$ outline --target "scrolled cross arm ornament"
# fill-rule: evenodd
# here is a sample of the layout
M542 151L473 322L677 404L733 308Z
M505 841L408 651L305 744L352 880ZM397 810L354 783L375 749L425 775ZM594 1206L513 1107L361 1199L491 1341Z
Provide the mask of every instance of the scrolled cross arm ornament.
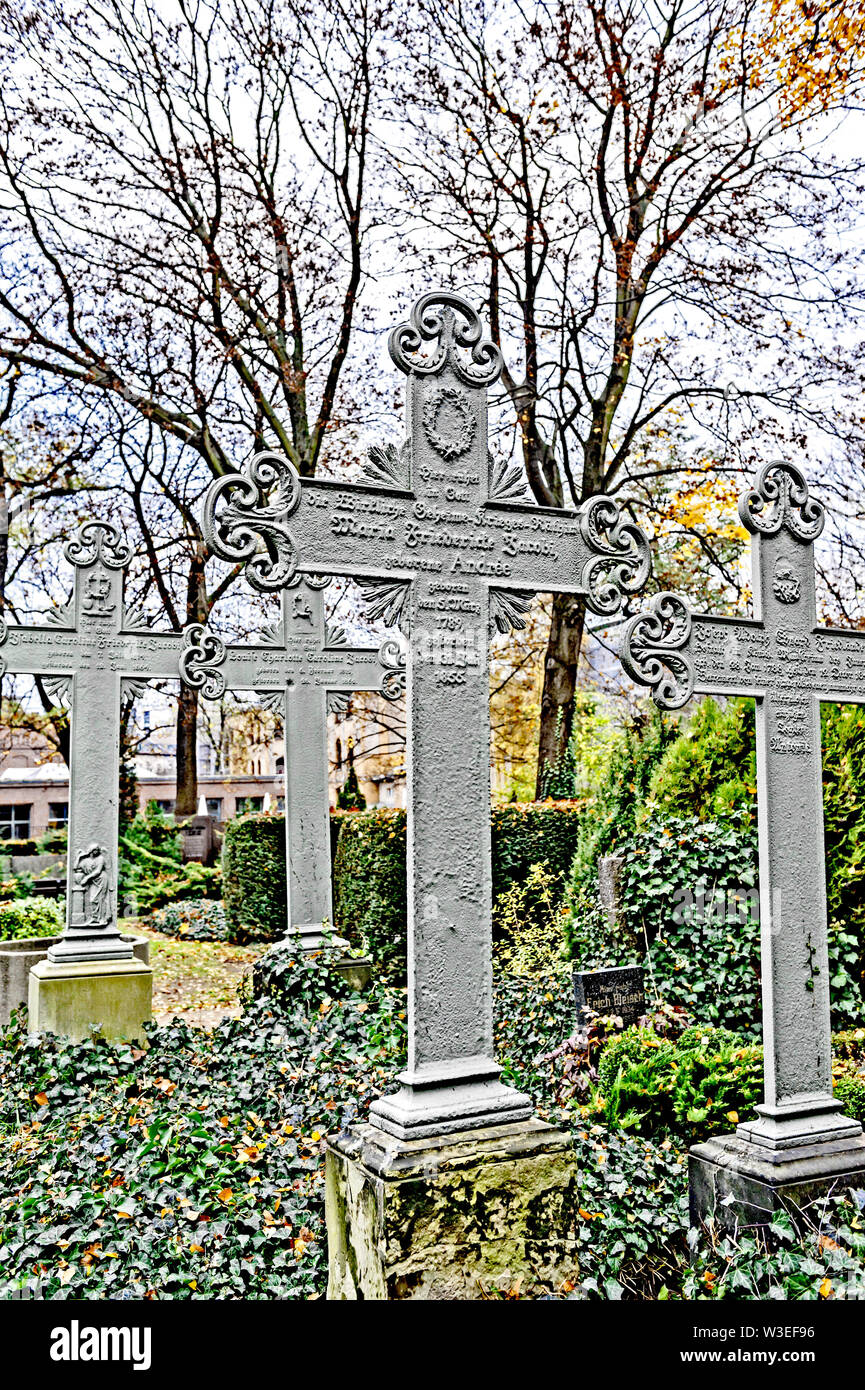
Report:
M689 650L692 626L691 612L687 601L674 593L662 592L653 598L647 610L630 619L625 629L621 653L622 664L634 681L650 688L654 700L659 708L669 710L679 709L690 699L694 691L694 663Z
M297 548L285 521L300 503L300 478L291 463L280 454L266 451L255 455L237 472L229 473L212 484L206 495L202 513L202 530L210 550L221 558L234 563L245 562L245 574L250 586L263 593L280 591L291 583L297 572Z

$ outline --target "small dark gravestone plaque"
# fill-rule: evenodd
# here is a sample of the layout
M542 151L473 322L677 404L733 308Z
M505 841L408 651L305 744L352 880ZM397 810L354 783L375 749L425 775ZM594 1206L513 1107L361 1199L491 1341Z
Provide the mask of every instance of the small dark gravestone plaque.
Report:
M638 966L609 968L591 972L575 970L573 975L578 1027L587 1021L589 1011L602 1016L615 1015L622 1018L624 1026L635 1024L646 1011L646 1003L643 968Z

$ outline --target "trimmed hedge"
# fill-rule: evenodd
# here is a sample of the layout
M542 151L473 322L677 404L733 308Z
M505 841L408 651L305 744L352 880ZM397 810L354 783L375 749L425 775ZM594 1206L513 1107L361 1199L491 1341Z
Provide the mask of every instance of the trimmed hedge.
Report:
M58 900L34 897L15 900L0 905L0 940L19 939L58 935L63 931L65 924L65 908Z
M336 812L330 817L335 930L357 943L365 938L380 968L402 970L405 961L407 896L405 854L406 812L390 808L376 808L363 812ZM284 817L255 815L236 818L227 825L223 848L224 905L232 931L273 939L283 934L286 916ZM545 802L505 805L491 810L493 896L497 897L525 880L533 864L539 864L563 883L572 860L580 828L581 802Z
M550 874L564 881L570 870L578 842L585 807L582 801L569 800L528 803L511 803L491 809L491 858L493 893L496 898L517 884L524 883L532 866L539 864Z
M287 903L284 816L258 815L236 817L226 825L222 851L223 904L233 940L242 942L246 939L277 940L286 935Z
M336 829L336 845L333 863L334 922L337 932L358 944L364 939L383 977L401 976L405 969L407 920L406 842L406 813L402 810L382 808L364 812L338 812L331 817Z

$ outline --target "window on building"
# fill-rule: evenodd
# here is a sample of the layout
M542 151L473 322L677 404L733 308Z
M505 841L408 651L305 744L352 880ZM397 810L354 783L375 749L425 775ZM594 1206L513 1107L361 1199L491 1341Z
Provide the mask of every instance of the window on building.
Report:
M222 819L222 813L223 799L220 797L206 798L207 814L216 819Z
M49 803L49 810L48 827L54 829L65 828L68 824L68 802Z
M263 810L263 796L247 796L236 798L236 814L241 815L259 813Z
M32 805L9 805L0 807L0 839L26 839L30 838L31 815Z
M162 812L168 815L173 814L174 811L175 803L173 799L156 799L156 805Z
M143 730L149 733L151 729L151 712L148 710L144 710L142 715L143 723Z
M279 776L284 775L285 769L285 758L281 756L276 758L275 763L275 774Z
M284 814L285 808L285 800L284 796L276 796L276 809L278 813Z
M337 738L335 746L336 762L336 768L341 768L343 760L342 745L341 739Z

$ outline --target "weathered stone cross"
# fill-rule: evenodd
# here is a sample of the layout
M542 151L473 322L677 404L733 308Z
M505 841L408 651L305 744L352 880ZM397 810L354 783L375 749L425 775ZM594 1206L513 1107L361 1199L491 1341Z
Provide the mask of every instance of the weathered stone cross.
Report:
M282 717L285 734L285 807L288 914L287 937L309 953L326 945L345 946L337 937L324 938L322 929L332 926L327 737L327 710L345 707L340 691L377 690L392 700L405 691L405 655L396 639L387 639L379 649L349 647L343 628L325 621L324 591L331 578L298 574L283 593L281 619L260 644L226 644L208 629L199 629L199 641L206 650L197 668L200 678L208 677L221 693L227 687L234 690L251 689Z
M122 682L184 678L187 663L197 685L203 682L195 676L195 629L180 633L153 633L146 629L144 617L123 611L123 575L132 555L114 524L88 520L65 548L65 556L76 567L73 595L66 607L49 618L45 626L0 624L0 672L46 676L56 697L71 696L70 778L67 904L67 923L62 939L48 950L50 962L132 960L134 950L119 932L117 890L118 784Z
M371 1120L401 1140L522 1119L531 1115L531 1100L501 1084L493 1050L492 1009L488 627L521 624L529 589L584 594L593 610L609 616L644 582L650 564L643 534L606 498L594 498L577 512L540 508L522 498L521 469L494 463L487 448L487 389L502 371L499 349L483 339L479 317L462 297L443 291L423 296L388 341L392 359L408 377L408 442L400 449L373 449L365 482L345 483L299 477L285 460L259 455L240 473L213 483L205 499L204 532L214 553L232 562L245 561L249 582L261 591L281 589L300 571L325 571L375 580L367 591L370 614L401 625L411 643L408 743L409 1059L399 1093L374 1103Z
M817 626L813 544L825 525L823 506L809 498L806 482L796 467L783 462L764 465L738 505L742 523L752 534L755 619L747 620L692 614L683 598L665 592L653 599L648 612L631 620L625 632L623 661L633 678L652 687L655 702L662 708L680 708L694 692L756 698L765 1097L757 1120L739 1125L736 1163L743 1160L742 1144L764 1152L776 1165L806 1145L853 1149L847 1167L865 1166L860 1123L840 1115L841 1104L833 1099L822 802L820 701L865 702L865 633Z

